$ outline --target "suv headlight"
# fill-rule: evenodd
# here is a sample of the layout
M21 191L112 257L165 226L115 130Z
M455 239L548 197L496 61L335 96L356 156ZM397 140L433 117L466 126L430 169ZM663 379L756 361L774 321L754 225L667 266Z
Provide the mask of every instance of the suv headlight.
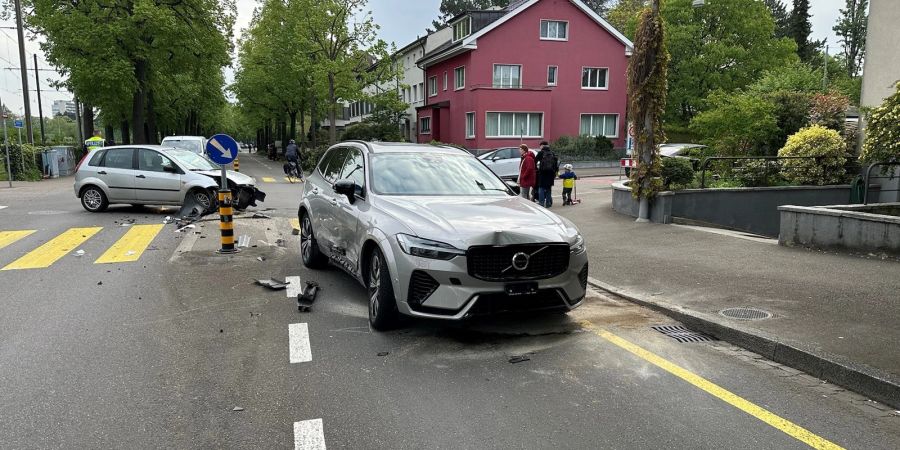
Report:
M576 241L572 244L570 244L570 250L572 254L579 254L585 252L586 250L585 242L582 236L579 233L576 237Z
M457 256L464 255L464 251L456 248L450 244L424 239L409 235L403 234L397 234L397 240L402 250L409 255L431 259L448 260L452 259Z

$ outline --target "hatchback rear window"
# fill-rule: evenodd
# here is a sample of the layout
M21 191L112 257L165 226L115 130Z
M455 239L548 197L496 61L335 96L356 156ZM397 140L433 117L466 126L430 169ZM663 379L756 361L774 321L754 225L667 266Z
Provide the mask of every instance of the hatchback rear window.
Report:
M94 152L94 153L89 161L89 165L92 166L97 167L101 165L101 161L105 153L105 150L99 150Z

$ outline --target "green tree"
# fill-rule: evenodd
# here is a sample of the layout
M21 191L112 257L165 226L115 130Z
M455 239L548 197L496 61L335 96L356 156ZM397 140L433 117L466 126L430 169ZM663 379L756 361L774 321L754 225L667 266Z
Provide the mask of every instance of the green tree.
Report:
M758 155L767 153L765 147L779 131L775 111L775 104L753 92L745 92L727 93L720 91L711 94L708 100L710 107L693 118L690 125L691 131L700 136L702 141L716 150L716 154L741 156L746 155Z
M648 0L619 0L614 6L607 11L605 18L609 23L627 37L633 40L638 23L639 15L647 6Z
M662 126L662 116L665 110L667 97L666 88L667 73L670 56L666 48L664 22L660 16L660 0L653 0L650 8L642 12L634 43L634 52L630 59L627 74L627 88L629 103L629 118L634 127L635 145L635 155L638 161L638 168L631 173L633 195L640 200L638 221L645 222L649 220L649 203L661 187L659 145L665 141L665 136Z
M841 44L846 66L845 73L850 77L858 76L865 54L865 46L867 31L867 15L868 0L846 0L846 8L840 10L841 15L833 29L838 37Z
M775 37L780 38L789 36L789 29L790 17L782 0L765 0L765 4L769 9L775 22Z
M797 46L797 53L801 60L805 62L811 62L817 53L817 49L821 46L822 42L810 40L811 28L809 9L809 0L793 0L793 7L790 14L789 21L789 35L795 42Z
M822 84L821 75L814 72L807 64L800 63L790 65L777 67L765 71L762 77L751 85L750 89L756 93L763 94L770 92L787 91L807 93L820 92L822 89Z
M694 115L701 110L704 100L710 92L721 90L728 92L747 87L765 70L794 64L797 59L793 42L787 38L773 38L775 24L765 5L757 0L708 1L702 8L693 8L691 0L670 0L664 3L662 13L667 25L667 45L672 57L669 84L667 118L676 124L687 124Z

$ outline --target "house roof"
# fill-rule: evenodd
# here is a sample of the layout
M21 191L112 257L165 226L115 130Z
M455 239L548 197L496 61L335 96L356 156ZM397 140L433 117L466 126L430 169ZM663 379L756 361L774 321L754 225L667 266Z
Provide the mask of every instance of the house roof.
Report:
M434 49L417 62L417 64L425 64L436 62L459 53L477 48L476 46L478 38L488 33L540 1L541 0L512 0L506 8L493 10L473 11L468 11L458 15L451 19L448 24L455 22L466 16L472 16L471 34L467 37L458 41L450 41ZM568 0L572 3L623 44L627 55L630 55L633 49L633 43L581 0Z

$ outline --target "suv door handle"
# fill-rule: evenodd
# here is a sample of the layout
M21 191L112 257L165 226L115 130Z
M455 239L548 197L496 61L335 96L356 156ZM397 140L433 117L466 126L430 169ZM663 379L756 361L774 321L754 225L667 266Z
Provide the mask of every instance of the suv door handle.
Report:
M136 178L146 178L146 176L142 175L137 175Z
M98 171L100 172L96 172L100 175L105 175L108 173L105 171Z

